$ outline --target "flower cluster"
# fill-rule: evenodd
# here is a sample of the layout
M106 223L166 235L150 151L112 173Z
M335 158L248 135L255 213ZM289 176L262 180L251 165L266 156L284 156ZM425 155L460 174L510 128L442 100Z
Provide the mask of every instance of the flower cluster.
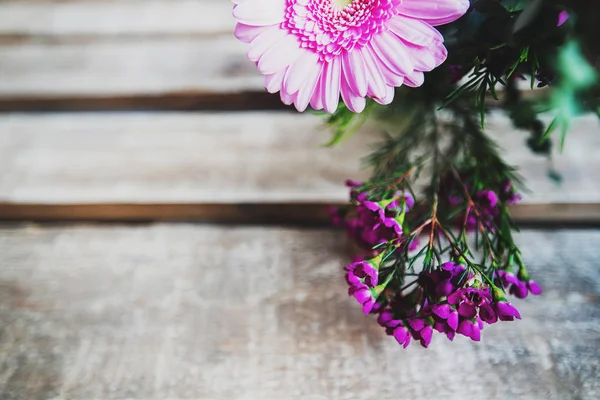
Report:
M350 199L355 204L354 212L350 216L341 214L340 210L333 207L329 209L332 221L336 226L343 227L359 247L368 252L372 252L374 247L383 243L400 240L403 233L403 225L406 215L414 206L414 198L410 193L403 191L395 191L390 197L372 196L366 191L362 190L363 183L349 180L345 183L350 189ZM416 245L417 241L410 244L413 250Z
M417 228L410 230L411 224L406 217L408 211L415 211L415 200L404 185L401 190L391 190L387 184L383 193L373 184L348 181L355 211L350 218L337 212L332 215L338 226L342 226L367 252L366 256L359 256L345 268L345 278L349 287L348 292L361 306L364 314L376 314L378 323L405 348L412 340L418 342L424 347L428 347L435 332L443 333L451 341L458 334L480 342L482 329L487 325L521 318L519 311L507 300L506 295L510 294L523 299L529 294L541 294L541 287L530 278L518 255L519 272L516 276L508 267L499 267L495 264L486 270L484 264L476 264L456 251L460 246L451 242L450 261L435 264L428 260L435 258L440 259L444 252L437 252L434 242L441 242L434 233L437 225L442 237L450 241L452 237L443 226L429 218ZM494 217L499 213L498 202L510 203L519 198L510 184L503 184L498 193L490 190L476 191L472 200ZM426 225L430 228L430 242L415 255L411 256L417 248L416 239ZM414 265L421 255L425 255L422 271L415 271ZM459 197L447 197L447 202L457 207ZM480 226L476 229L494 230L490 227Z

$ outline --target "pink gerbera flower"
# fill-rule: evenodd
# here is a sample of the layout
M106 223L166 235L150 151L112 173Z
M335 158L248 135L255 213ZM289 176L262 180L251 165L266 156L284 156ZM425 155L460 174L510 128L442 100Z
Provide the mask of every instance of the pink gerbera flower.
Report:
M233 0L235 4L233 14L238 22L234 35L240 40L250 44L247 55L266 76L265 85L270 93L280 92L282 101L288 105L294 103L299 112L305 110L309 103L315 109L324 109L331 114L337 109L340 96L351 111L360 112L364 109L367 96L382 104L389 104L394 96L394 87L405 85L416 87L424 82L423 72L433 70L446 59L447 54L441 34L433 27L454 21L464 14L469 6L469 0Z

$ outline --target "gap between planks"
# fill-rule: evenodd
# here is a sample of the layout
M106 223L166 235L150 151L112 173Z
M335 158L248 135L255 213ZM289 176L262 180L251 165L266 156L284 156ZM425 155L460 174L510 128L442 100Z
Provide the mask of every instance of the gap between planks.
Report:
M225 224L274 225L295 226L326 226L330 224L327 206L341 206L347 203L328 204L320 203L276 203L266 204L251 203L229 204L132 204L118 203L106 204L22 204L0 203L0 222L111 222L115 223L160 222L195 222ZM522 227L600 227L600 203L565 204L555 203L553 204L523 204L510 206L510 211L515 222Z

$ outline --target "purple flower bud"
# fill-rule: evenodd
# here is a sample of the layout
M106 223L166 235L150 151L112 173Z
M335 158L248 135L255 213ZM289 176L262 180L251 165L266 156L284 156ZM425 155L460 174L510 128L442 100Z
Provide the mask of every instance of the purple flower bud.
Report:
M466 303L461 303L458 309L458 314L463 317L469 319L474 317L477 313L477 311L474 305Z
M474 341L480 341L480 330L479 326L475 323L469 320L464 320L458 325L457 333L461 334L472 339Z
M409 320L408 319L408 323L411 328L415 331L417 331L417 332L421 330L425 327L425 323L422 319L414 318Z
M431 326L428 325L418 332L418 334L420 338L420 343L423 347L427 348L431 342L432 336L433 331Z
M410 341L410 336L404 327L400 326L396 328L395 328L393 332L393 336L397 341L400 344L405 348L409 345Z
M528 289L526 283L519 281L518 282L513 284L510 288L509 292L514 295L518 298L520 299L524 299L527 297L528 293Z
M358 187L362 186L362 182L356 181L357 180L347 179L345 182L346 187L352 188L357 187Z
M489 304L485 304L480 307L479 312L479 317L484 321L489 324L493 324L493 323L497 322L498 318L493 308Z
M453 310L452 309L449 304L437 304L432 307L432 313L443 319L447 319L450 315Z
M557 27L559 27L563 25L569 18L569 15L567 11L564 10L560 12L558 16Z
M527 285L527 288L532 295L539 295L542 293L542 289L540 285L536 282L533 280L529 280L526 285Z
M514 318L521 319L520 313L510 302L504 301L500 301L494 304L494 309L498 317L502 321L513 321Z
M455 331L457 330L459 319L459 315L457 311L453 310L450 314L447 319L447 323L450 328Z

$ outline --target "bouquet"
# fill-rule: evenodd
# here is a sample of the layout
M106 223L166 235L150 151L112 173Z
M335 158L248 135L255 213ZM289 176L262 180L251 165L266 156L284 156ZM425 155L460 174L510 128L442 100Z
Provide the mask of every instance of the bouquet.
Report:
M348 181L350 205L330 211L335 224L344 228L363 252L344 268L349 294L355 298L365 314L375 314L378 324L404 347L414 340L427 348L436 330L452 341L457 333L478 342L485 325L522 318L508 298L542 294L540 286L531 278L512 235L516 228L508 206L519 201L523 184L514 168L503 161L496 144L485 132L486 115L491 108L503 110L516 127L530 133L526 143L534 153L549 155L555 137L560 147L564 146L571 119L585 112L600 113L600 89L597 71L600 61L600 2L589 0L234 0L235 37L248 44L247 56L265 76L265 88L301 112L310 107L324 115L333 131L331 146L342 141L368 119L377 121L386 127L382 141L365 160L374 172L367 182ZM551 121L545 125L542 114Z

